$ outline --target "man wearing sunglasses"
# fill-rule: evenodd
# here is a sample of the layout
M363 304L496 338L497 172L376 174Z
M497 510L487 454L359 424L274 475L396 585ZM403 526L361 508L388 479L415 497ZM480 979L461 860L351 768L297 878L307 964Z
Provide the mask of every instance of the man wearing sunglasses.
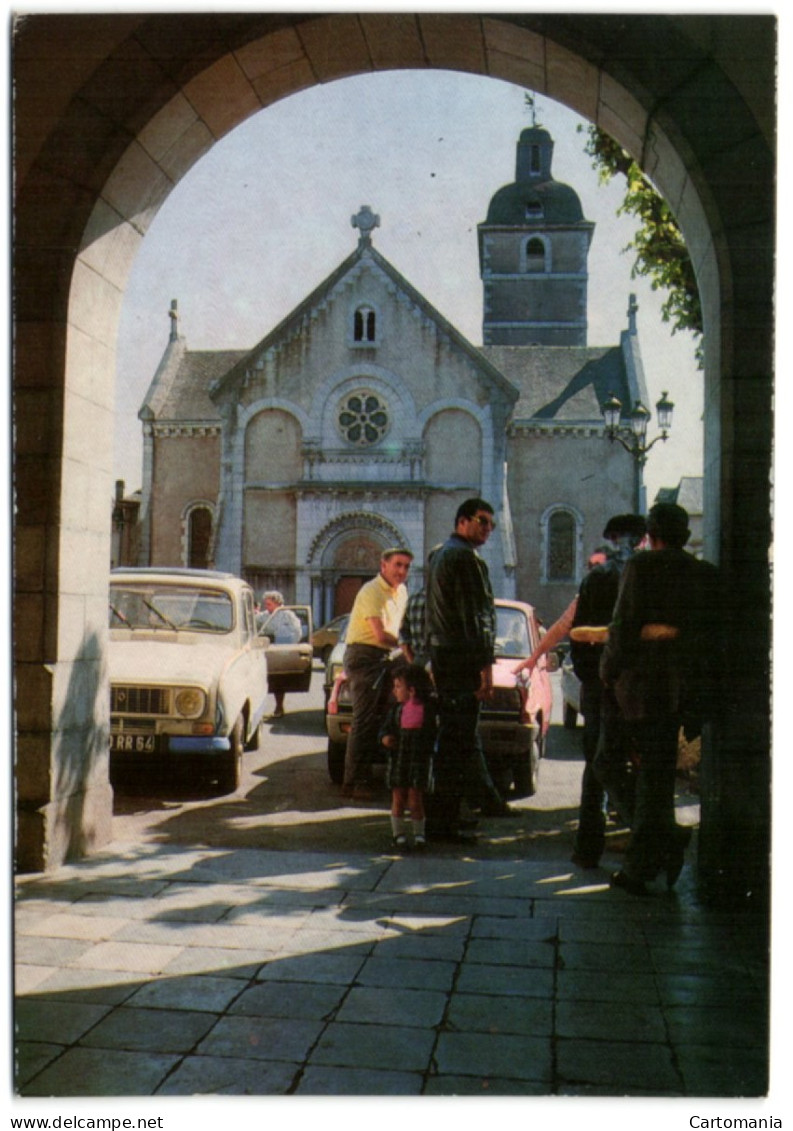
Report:
M495 607L487 566L476 550L486 543L495 526L493 506L481 498L470 498L460 505L456 514L454 532L433 555L428 570L426 611L427 631L433 675L439 698L439 728L435 767L435 792L428 810L427 834L438 839L464 839L459 826L462 799L486 816L510 816L512 812L495 788L486 765L478 731L480 703L491 695L495 637Z

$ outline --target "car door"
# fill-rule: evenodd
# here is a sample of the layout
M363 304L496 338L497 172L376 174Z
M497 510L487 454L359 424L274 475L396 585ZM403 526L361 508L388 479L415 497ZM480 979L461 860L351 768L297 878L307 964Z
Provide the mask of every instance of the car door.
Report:
M295 615L300 625L300 637L296 642L279 643L277 638L272 642L266 652L267 659L268 677L278 679L278 689L285 691L305 691L309 689L312 669L313 651L311 640L313 629L312 611L310 607L305 605L281 606ZM262 626L266 633L267 621Z

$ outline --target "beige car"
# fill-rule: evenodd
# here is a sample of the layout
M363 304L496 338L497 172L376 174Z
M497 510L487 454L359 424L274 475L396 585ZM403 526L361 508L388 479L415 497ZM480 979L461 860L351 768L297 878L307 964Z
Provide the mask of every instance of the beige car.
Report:
M252 589L246 582L230 574L208 571L145 568L115 570L111 572L109 593L110 773L114 787L134 777L139 784L158 770L179 770L198 778L212 777L224 793L233 791L239 786L243 749L258 747L261 721L267 704L267 639L257 634Z

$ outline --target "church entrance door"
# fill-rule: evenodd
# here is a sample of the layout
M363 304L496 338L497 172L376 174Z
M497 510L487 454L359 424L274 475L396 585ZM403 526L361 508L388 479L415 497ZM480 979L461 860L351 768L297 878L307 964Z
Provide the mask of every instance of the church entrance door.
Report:
M351 611L357 593L367 579L363 576L346 575L339 578L335 586L334 603L334 617Z

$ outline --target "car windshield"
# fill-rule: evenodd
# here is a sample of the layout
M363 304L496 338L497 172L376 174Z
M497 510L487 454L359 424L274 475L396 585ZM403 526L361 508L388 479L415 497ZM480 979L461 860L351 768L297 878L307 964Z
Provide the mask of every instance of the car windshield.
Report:
M496 657L527 657L531 651L528 632L528 626L525 614L518 609L496 607L497 622L495 652Z
M224 633L231 631L234 622L232 597L224 591L177 585L148 584L111 585L109 600L109 628L119 628Z

